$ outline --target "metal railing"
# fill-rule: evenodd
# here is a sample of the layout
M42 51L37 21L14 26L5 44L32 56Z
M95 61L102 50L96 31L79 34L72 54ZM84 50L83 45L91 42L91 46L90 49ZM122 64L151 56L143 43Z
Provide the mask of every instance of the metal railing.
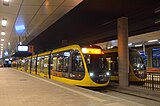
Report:
M160 73L156 72L148 72L147 75L147 80L146 80L144 85L143 86L148 88L149 89L156 90L160 90Z
M145 88L146 89L155 90L160 91L160 73L158 72L147 72L147 79L144 81L145 82L139 85L136 85L136 86Z

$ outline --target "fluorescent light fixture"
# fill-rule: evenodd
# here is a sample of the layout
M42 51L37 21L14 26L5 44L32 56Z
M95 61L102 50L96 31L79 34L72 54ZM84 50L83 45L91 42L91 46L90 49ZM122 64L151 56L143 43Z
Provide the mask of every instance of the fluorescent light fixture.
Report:
M131 46L132 44L133 43L129 43L128 46Z
M109 47L108 45L107 49L111 49L110 45Z
M4 41L4 39L1 39L1 41Z
M159 43L160 45L160 42L158 42Z
M135 45L135 47L139 47L143 45L141 44L137 44L139 45Z
M3 44L0 45L3 46Z
M158 51L160 49L156 48L153 48L152 51Z
M4 0L4 2L9 2L11 0Z
M9 61L9 59L7 58L5 58L5 61Z
M160 12L160 7L159 7L155 9L154 12L155 13L156 13Z
M3 35L7 34L3 31L2 30L1 35L5 36Z
M153 40L149 40L148 42L155 42L159 40L157 39Z
M4 28L7 24L7 20L8 19L4 18L2 19L2 23L1 23Z
M20 26L15 26L16 31L21 31L25 30L25 26L23 25L18 25Z
M8 42L8 45L10 45L10 42Z
M11 0L3 0L3 5L8 6L9 6L9 1Z
M2 49L4 48L2 47L1 47Z

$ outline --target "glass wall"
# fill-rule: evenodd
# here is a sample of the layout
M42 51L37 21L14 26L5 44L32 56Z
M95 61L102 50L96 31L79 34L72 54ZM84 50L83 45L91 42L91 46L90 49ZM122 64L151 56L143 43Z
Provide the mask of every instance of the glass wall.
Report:
M144 51L139 51L140 54L142 58L145 65L146 67L147 65L147 60L148 62L147 54L144 53Z
M152 67L159 68L160 68L160 48L153 48L152 51Z

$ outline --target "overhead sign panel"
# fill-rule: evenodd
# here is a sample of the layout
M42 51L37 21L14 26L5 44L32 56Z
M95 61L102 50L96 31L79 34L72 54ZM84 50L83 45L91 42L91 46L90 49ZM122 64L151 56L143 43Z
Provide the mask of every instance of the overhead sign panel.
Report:
M18 45L18 51L28 51L28 46L24 46L20 45L19 47Z

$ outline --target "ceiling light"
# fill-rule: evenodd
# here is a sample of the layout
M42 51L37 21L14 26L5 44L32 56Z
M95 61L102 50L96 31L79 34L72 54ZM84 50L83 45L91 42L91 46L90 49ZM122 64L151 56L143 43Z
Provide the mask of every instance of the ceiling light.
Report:
M0 48L3 49L3 47Z
M1 35L5 36L3 35L7 34L3 31L2 30Z
M16 31L21 31L25 30L25 26L23 25L17 25L19 26L15 26Z
M22 45L22 42L18 43L21 45Z
M143 45L141 44L137 44L139 45L135 45L135 47L139 47Z
M10 45L10 42L8 42L8 45Z
M159 40L157 39L153 40L149 40L148 42L155 42Z
M131 46L132 44L133 43L129 43L128 46Z
M2 23L1 23L4 28L7 24L7 20L8 19L4 18L2 19Z
M3 46L3 44L0 45Z
M8 6L9 6L9 1L11 0L3 0L3 5Z
M107 46L107 49L111 49L110 45L108 48Z
M4 41L4 39L1 39L1 41Z
M159 7L155 9L154 12L155 13L156 13L160 12L160 7Z
M9 2L11 0L4 0L4 2Z
M160 45L160 42L158 42L159 43Z

